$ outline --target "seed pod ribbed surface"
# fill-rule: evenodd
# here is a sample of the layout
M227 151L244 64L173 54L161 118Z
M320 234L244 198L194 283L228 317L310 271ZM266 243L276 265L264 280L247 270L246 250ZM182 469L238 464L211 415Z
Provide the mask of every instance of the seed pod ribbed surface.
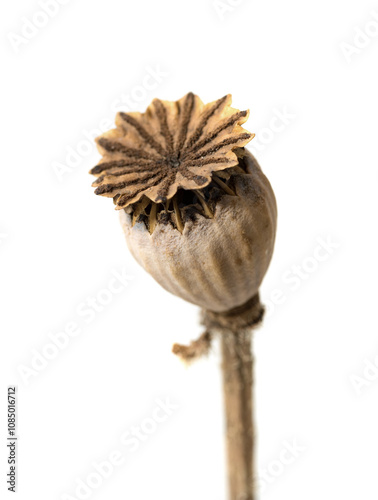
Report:
M200 215L194 220L187 221L182 234L170 224L158 223L151 235L143 223L139 222L132 226L132 217L122 209L120 212L121 222L130 251L138 262L160 285L173 294L210 311L225 311L243 304L257 293L270 262L273 251L276 229L277 212L274 194L269 182L261 170L257 162L249 152L244 149L243 160L247 173L238 173L233 176L233 185L236 196L225 194L217 203L213 218L206 218Z

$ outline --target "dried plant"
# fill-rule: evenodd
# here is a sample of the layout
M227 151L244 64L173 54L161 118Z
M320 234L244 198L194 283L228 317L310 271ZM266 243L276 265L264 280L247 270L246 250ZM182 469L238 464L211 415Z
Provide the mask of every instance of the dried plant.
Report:
M96 140L103 159L90 172L98 178L94 183L96 194L112 198L120 215L128 246L138 262L168 291L202 308L206 332L188 346L175 345L172 350L183 359L190 361L208 352L215 332L220 334L222 345L224 390L227 425L228 463L231 500L253 500L253 451L251 330L261 322L264 311L259 299L259 288L270 262L274 246L277 213L274 192L253 156L244 147L254 136L240 126L248 119L248 112L232 108L230 94L206 105L191 92L176 102L154 100L144 113L117 113L116 128L105 133Z

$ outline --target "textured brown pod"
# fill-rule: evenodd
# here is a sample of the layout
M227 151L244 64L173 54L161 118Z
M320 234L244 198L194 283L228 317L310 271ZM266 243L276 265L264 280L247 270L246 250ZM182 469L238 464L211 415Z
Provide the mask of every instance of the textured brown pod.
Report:
M277 212L273 190L254 158L243 148L254 136L241 127L250 113L232 108L230 94L205 106L195 94L189 93L177 102L154 100L145 113L117 113L116 128L104 134L96 140L104 159L90 172L98 177L94 184L97 194L113 198L120 215L129 248L136 259L166 290L205 309L218 312L230 310L245 303L257 293L272 256L275 236Z
M239 149L237 153L241 170L232 173L229 183L232 194L225 192L215 204L212 218L203 216L198 212L186 221L181 234L172 223L158 222L152 234L150 234L143 220L134 224L132 216L124 211L120 212L121 221L129 248L135 258L154 278L163 287L170 292L205 309L212 311L225 311L244 304L257 293L272 256L276 229L276 219L277 215L275 198L269 182L253 157L247 150Z

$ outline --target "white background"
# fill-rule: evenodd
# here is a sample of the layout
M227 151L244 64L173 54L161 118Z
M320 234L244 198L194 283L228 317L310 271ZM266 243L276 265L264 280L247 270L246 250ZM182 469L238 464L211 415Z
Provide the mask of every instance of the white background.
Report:
M165 292L131 259L111 201L94 195L88 171L100 158L85 133L95 134L105 119L111 124L117 109L143 111L154 97L175 100L192 90L206 103L232 92L234 107L252 110L246 128L258 135L250 145L277 193L279 224L274 258L260 292L270 311L261 329L255 334L256 412L258 437L257 462L260 498L272 500L377 499L378 403L378 373L369 362L378 364L377 311L377 229L378 3L364 0L279 1L223 0L216 7L211 0L122 2L115 0L72 0L56 7L56 14L46 20L37 1L20 0L1 4L1 137L2 141L0 217L1 389L0 420L1 498L12 497L6 490L6 386L16 384L19 388L18 424L19 440L19 499L60 500L76 498L75 489L113 450L119 450L125 461L87 497L98 500L144 499L148 498L226 500L220 360L217 343L210 357L186 369L170 352L173 342L187 343L202 333L197 308ZM77 322L81 332L42 369L25 378L20 371L32 368L33 356L51 342L49 335L61 332L69 322ZM146 426L160 398L179 407L132 452L121 441L121 436L133 426ZM134 279L90 320L79 314L89 297L96 297L108 287L113 271L123 271ZM300 449L290 464L278 464L286 442ZM314 260L320 239L332 241L334 249ZM67 153L80 149L73 168L67 164ZM27 22L33 20L44 27L25 29ZM152 70L161 74L153 80L145 77ZM57 176L58 164L67 166L63 175ZM279 113L286 115L284 121L271 120ZM292 280L300 265L301 278Z

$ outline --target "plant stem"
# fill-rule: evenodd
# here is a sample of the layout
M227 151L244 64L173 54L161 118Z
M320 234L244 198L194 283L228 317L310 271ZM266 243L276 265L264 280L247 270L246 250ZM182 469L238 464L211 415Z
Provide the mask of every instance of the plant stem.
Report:
M227 434L227 453L230 500L255 500L253 488L254 442L253 405L252 397L253 381L253 359L251 349L251 333L244 331L236 332L230 330L221 334L222 352L222 366L224 398Z

